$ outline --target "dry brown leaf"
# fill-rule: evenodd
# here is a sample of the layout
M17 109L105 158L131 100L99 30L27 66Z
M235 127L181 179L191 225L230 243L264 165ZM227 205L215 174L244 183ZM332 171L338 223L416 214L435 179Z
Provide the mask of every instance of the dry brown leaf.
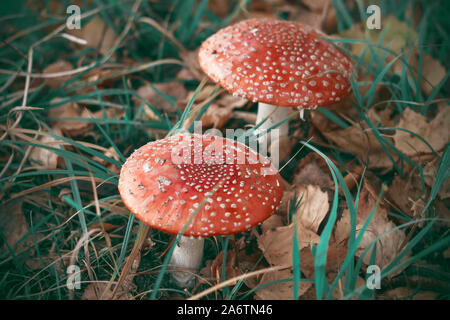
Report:
M313 244L317 244L321 238L317 233L319 226L329 210L328 194L322 191L319 186L305 185L294 186L297 192L297 199L303 196L301 203L295 213L297 229L297 239L300 252L301 270L307 277L314 277L314 261L311 250ZM267 261L271 265L292 265L292 259L294 223L292 223L287 226L263 229L265 231L258 238L258 246L263 253ZM327 270L336 270L345 257L346 251L346 243L339 244L332 238L327 253Z
M257 114L252 112L240 111L234 111L232 117L235 119L242 120L246 122L251 124L255 124L257 119Z
M233 249L227 251L226 259L225 264L225 277L224 281L236 277L240 275L239 270L237 266L236 255L236 251L233 247ZM211 276L215 279L216 283L222 282L222 273L223 261L224 251L221 251L216 257L213 261L211 267ZM235 285L236 283L235 281L231 286Z
M274 284L269 285L257 290L255 293L255 298L258 300L293 300L293 284L292 280L287 282L281 282ZM263 275L259 284L260 285L289 278L293 278L292 270L287 269L274 272L268 272ZM298 292L300 297L312 287L312 283L308 282L300 281Z
M262 223L261 226L262 233L266 233L269 230L273 230L284 225L283 219L280 215L276 214L274 214L271 216Z
M120 170L121 168L116 165L109 162L99 157L95 156L91 159L99 163L104 166L111 171L117 174L120 174ZM107 149L107 151L103 154L106 156L115 159L116 161L120 161L120 158L117 153L113 147L111 147Z
M143 101L136 97L132 98L134 102L136 107L139 107L142 103L146 102L153 107L164 112L170 113L174 111L174 107L155 90L156 89L164 94L176 98L177 103L186 99L187 95L187 91L182 84L176 81L164 83L160 83L149 85L149 84L142 86L137 90L137 94L141 96L145 101ZM147 107L146 109L146 113L149 118L155 120L160 119L156 117L151 109Z
M67 120L52 120L53 127L61 130L65 135L70 136L77 136L87 132L93 127L93 124L85 121ZM79 105L75 102L70 102L54 107L48 110L48 116L52 118L72 118L89 117L85 110L82 110ZM52 104L62 99L56 98L52 100Z
M210 0L208 3L207 8L213 13L220 18L225 18L228 14L230 10L230 1L226 0Z
M238 96L234 96L228 93L224 93L217 99L217 103L222 106L234 109L241 108L247 104L248 100L245 99Z
M227 250L226 271L226 280L242 275L251 271L255 271L266 267L266 265L260 261L261 253L259 250L251 254L247 254L246 251L247 244L239 240L234 248ZM211 279L215 279L216 284L222 281L223 250L221 251L214 260L207 260L205 263L205 267L200 270L200 275L204 278ZM251 277L243 279L244 283L250 288L253 288L257 286L259 282L259 276ZM205 283L205 280L201 281Z
M38 167L42 170L45 169L52 170L57 168L58 162L58 155L52 150L46 148L42 148L35 146L32 151L30 155L30 159L35 161L39 163ZM55 148L59 148L62 142L49 135L43 135L39 140L40 144L51 147ZM61 136L63 132L56 127L52 129L57 135Z
M392 162L374 135L370 130L367 130L368 126L364 125L364 132L358 124L355 124L345 129L339 129L331 131L323 131L322 133L327 139L335 144L340 149L354 155L363 163L367 164L368 168L374 169L377 168L390 168L393 166ZM398 158L397 154L391 153L391 154L394 159Z
M216 87L215 85L206 85L198 92L196 98L195 102L198 103L206 100L210 96L211 96ZM196 93L196 91L190 91L184 100L180 101L178 105L180 109L184 109L186 106L194 96Z
M139 252L135 257L130 267L129 271L124 278L120 286L113 297L114 290L110 288L107 292L103 293L109 284L106 282L93 282L88 285L83 293L81 300L98 300L102 298L104 300L132 300L133 298L131 291L135 291L136 286L133 282L136 275L136 272L140 264L141 259L141 255ZM126 258L130 260L130 256Z
M319 186L323 189L329 188L332 185L333 181L331 177L331 174L323 158L313 151L312 153L310 153L300 161L294 174L294 177L292 182L295 186L295 184L301 184L308 185L310 184Z
M379 45L381 35L383 35L382 43L381 44L384 48L388 48L393 51L398 55L402 53L402 49L406 51L415 44L417 37L416 33L406 22L398 20L395 16L391 15L382 18L382 30L370 30L366 28L366 22L355 23L351 28L339 33L339 37L363 40L367 39L374 45ZM354 56L359 57L363 54L367 45L363 43L353 43L351 46L351 52ZM369 63L372 58L372 54L370 50L366 50L363 58L365 62ZM403 63L399 60L394 63L393 71L400 71L403 67ZM386 64L392 61L396 56L389 54L386 57ZM417 61L409 61L409 65L417 66ZM381 55L386 51L380 49ZM375 46L373 50L378 50Z
M418 218L420 213L424 210L425 204L420 198L425 196L421 186L420 178L418 172L415 171L412 176L410 175L404 178L398 175L394 177L393 181L387 192L387 196L392 203L402 211L407 214L413 218Z
M430 55L426 53L423 53L422 68L422 75L423 75L421 83L421 89L426 95L430 95L435 87L439 84L446 75L446 71L444 67L437 59L435 59ZM428 80L428 82L424 80Z
M51 64L44 69L43 72L44 75L55 73L57 73L74 70L72 64L64 60L59 60L56 62ZM68 80L72 77L68 75L66 76L47 78L45 78L45 82L50 88L54 89L58 88Z
M111 68L105 69L99 68L95 68L84 74L82 78L88 83L92 82L96 82L96 85L100 88L109 88L113 87L116 81L121 78L120 72L124 69L116 68ZM92 85L87 87L76 91L80 94L84 94L95 90ZM130 66L131 64L134 62L130 62Z
M263 0L265 1L259 0L253 0L250 4L249 12L245 15L245 18L249 19L254 18L261 19L265 18L278 19L276 12L274 12L275 6L282 4L283 0L269 0L271 1Z
M103 222L104 223L97 222L95 222L89 226L88 231L95 229L101 229L105 231L106 232L113 230L119 227L120 226L109 223Z
M295 191L294 191L292 186L289 186L284 189L281 201L276 212L279 215L285 219L286 219L287 216L289 211L289 208L294 197Z
M302 9L300 8L292 18L292 20L300 23L312 26L313 28L320 29L320 25L321 23L322 17L321 13L309 11L309 10Z
M87 42L86 47L97 49L103 55L107 54L110 49L112 49L117 39L117 38L113 30L99 17L95 15L87 24L83 25L81 29L66 30L67 32L79 38L86 40Z
M246 99L232 95L224 91L221 95L212 102L200 119L203 128L212 127L216 129L221 129L228 121L232 117L234 109L243 107L248 102ZM202 104L209 100L217 86L207 85L197 94L195 102L192 109L199 111ZM180 101L178 105L179 108L183 109L194 96L195 92L190 92L184 101ZM197 116L197 112L192 112L184 124L187 127L191 125Z
M328 194L322 191L319 186L309 185L296 185L297 200L302 199L295 213L296 218L298 223L300 223L308 229L313 231L317 233L319 227L329 210Z
M381 268L387 266L401 251L403 243L406 238L404 231L401 229L392 230L397 226L388 219L387 210L382 203L379 203L376 209L367 229L364 234L361 242L355 254L358 258L366 248L378 237L383 236L377 241L376 264ZM364 182L360 195L358 205L356 225L356 236L359 233L366 221L375 205L377 196L367 182ZM342 217L336 224L334 235L338 244L344 242L348 239L350 232L350 219L349 210L344 210ZM373 248L366 254L363 260L365 264L369 264Z
M383 293L380 299L397 300L436 300L438 294L434 292L428 291L422 291L424 290L417 291L417 289L413 288L401 287L396 288Z
M86 109L83 109L83 111L81 115L81 117L89 118L102 119L121 119L124 115L124 111L123 109L111 108L105 108L107 109L97 111L92 113Z
M437 176L437 172L440 160L442 156L442 154L440 154L440 156L435 158L435 159L426 164L423 168L424 181L427 186L431 188L432 188L435 182ZM442 184L438 191L438 195L442 200L446 199L450 197L450 179L445 179Z
M212 103L208 108L204 115L202 115L201 119L203 127L212 127L216 129L220 129L224 127L227 122L231 119L232 115L232 108L223 107L216 103Z
M23 199L16 199L7 202L0 205L0 231L3 235L7 243L13 250L15 254L19 256L21 260L25 260L34 253L33 240L31 236L29 236L23 241L16 246L16 243L29 232L28 224L22 210ZM0 250L1 256L10 254L4 243ZM19 253L26 249L29 250L20 254Z
M292 265L292 240L294 228L294 224L292 222L290 225L276 228L275 230L269 230L258 238L258 246L263 253L267 261L272 265ZM316 233L305 228L301 223L297 223L297 238L300 251L304 248L309 248L313 244L317 244L321 238Z
M200 81L204 78L205 78L205 74L204 73L201 69L198 60L198 54L199 48L197 48L197 49L193 51L183 50L180 51L179 54L184 63L187 67L188 73L186 73L187 79L189 79L192 77L197 80ZM179 75L178 76L182 79L184 78Z
M338 280L338 284L332 293L333 298L337 300L342 299L344 296L343 287L345 283L345 275L344 275ZM359 276L357 276L355 287L356 288L358 288L366 285L366 281L362 278ZM355 299L357 299L357 297L352 298Z
M62 257L57 253L51 253L47 255L40 254L42 255L40 257L36 256L26 260L25 265L31 270L41 270L45 266L54 265L58 273L62 275L64 274L67 266L70 265L70 255L63 255Z
M332 1L330 0L301 0L301 2L311 10L317 12L321 12L324 10L325 6L329 4Z
M100 300L104 291L109 283L103 282L99 282L97 283L91 283L87 286L82 295L81 300ZM133 298L131 294L129 292L125 292L121 290L119 290L118 295L117 293L114 300L130 300ZM112 299L113 290L109 290L103 297L104 300L108 300Z
M449 227L450 225L450 205L448 204L448 200L442 200L436 199L434 202L435 211L436 213L436 217L441 219L437 221L437 224Z
M205 113L201 118L202 123L203 127L212 127L216 129L222 129L231 117L232 117L234 109L243 107L247 102L247 100L240 97L234 96L227 93L224 93L210 105Z
M187 69L188 68L183 68L177 73L176 78L182 80L194 80L196 79L192 72Z
M427 118L409 108L406 108L401 115L399 123L397 127L405 129L415 133L427 141L436 152L443 150L443 149L450 140L450 115L447 104L445 103L439 105L438 112L433 120L427 123ZM393 138L396 147L402 152L408 156L412 156L418 154L431 153L430 148L418 138L405 131L397 130Z

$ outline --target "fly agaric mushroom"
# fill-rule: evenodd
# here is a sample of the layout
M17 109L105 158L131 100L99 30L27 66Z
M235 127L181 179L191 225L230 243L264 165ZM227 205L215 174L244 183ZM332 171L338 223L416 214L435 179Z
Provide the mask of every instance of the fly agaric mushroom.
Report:
M119 191L124 203L135 216L149 226L171 234L184 233L174 251L169 266L179 269L187 269L194 272L198 270L201 262L204 242L204 237L240 233L248 230L264 221L275 211L281 200L282 194L282 184L280 175L269 160L241 143L222 137L183 133L149 143L134 151L122 167L119 182ZM176 272L173 277L180 286L189 286L193 277L191 273Z
M325 40L327 35L309 26L294 22L269 19L249 19L221 29L202 43L198 56L201 68L212 80L234 94L258 103L257 124L272 114L258 129L262 132L289 116L289 108L277 108L281 107L298 107L302 115L303 109L311 109L336 103L351 92L351 86L348 79L354 70L350 58ZM280 136L288 135L288 121L278 127ZM268 138L265 134L260 141Z

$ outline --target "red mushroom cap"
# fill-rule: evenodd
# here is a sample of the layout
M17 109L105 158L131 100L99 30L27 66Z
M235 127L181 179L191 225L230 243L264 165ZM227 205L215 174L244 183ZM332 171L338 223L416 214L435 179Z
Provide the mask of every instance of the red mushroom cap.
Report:
M243 21L220 30L205 41L202 45L199 52L199 63L204 72L214 81L222 86L230 92L256 102L261 102L278 106L284 106L310 108L336 103L351 92L351 86L348 79L354 70L351 59L325 40L326 35L306 25L288 21L281 21L270 19L252 19Z
M173 136L147 144L138 149L128 158L121 171L119 182L119 191L124 203L136 217L152 227L168 233L177 234L188 224L184 232L185 236L202 237L239 233L248 230L266 219L275 211L281 200L282 194L281 177L269 160L241 143L226 138L193 134L178 134ZM189 224L190 217L195 215Z

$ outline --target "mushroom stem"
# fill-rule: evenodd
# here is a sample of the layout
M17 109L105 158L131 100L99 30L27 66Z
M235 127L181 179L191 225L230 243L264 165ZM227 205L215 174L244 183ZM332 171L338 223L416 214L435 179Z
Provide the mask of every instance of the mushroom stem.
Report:
M290 108L286 107L280 107L260 102L258 105L258 109L256 123L257 124L263 121L267 117L269 118L257 129L257 133L266 131L267 130L274 125L288 117L290 113ZM289 122L287 121L274 129L278 129L279 133L278 137L287 136L289 131ZM257 139L260 145L264 145L269 151L270 138L270 134L266 134ZM278 155L271 154L271 157L276 157L278 160ZM280 150L276 150L277 152Z
M169 264L170 268L186 270L190 272L177 271L172 274L173 279L178 286L182 288L187 288L192 286L195 278L194 274L198 271L203 257L204 238L195 238L182 236L176 246L172 254Z

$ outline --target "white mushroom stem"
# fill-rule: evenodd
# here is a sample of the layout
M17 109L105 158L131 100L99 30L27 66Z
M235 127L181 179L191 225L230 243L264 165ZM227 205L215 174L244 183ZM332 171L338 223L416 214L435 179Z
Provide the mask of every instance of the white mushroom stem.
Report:
M280 122L289 116L290 112L290 107L280 107L260 102L258 105L258 109L256 123L257 124L263 121L267 116L268 118L256 131L256 133L264 132L274 125ZM289 131L289 121L287 121L282 124L274 129L273 130L278 129L278 137L287 136ZM270 134L266 134L261 136L258 140L260 146L262 145L267 148L264 150L269 150L270 138ZM271 154L271 157L277 159L279 158L279 154ZM279 152L279 149L274 151Z
M169 265L173 269L182 269L172 274L173 278L178 286L182 288L186 288L192 286L195 278L194 274L197 273L198 270L202 261L204 244L204 238L195 238L182 236L174 249ZM189 271L187 272L180 271L182 270Z

